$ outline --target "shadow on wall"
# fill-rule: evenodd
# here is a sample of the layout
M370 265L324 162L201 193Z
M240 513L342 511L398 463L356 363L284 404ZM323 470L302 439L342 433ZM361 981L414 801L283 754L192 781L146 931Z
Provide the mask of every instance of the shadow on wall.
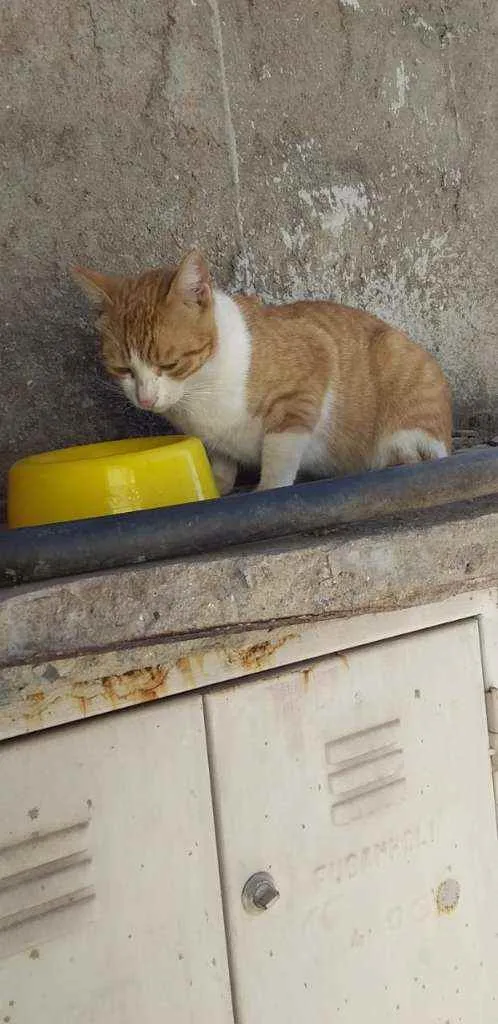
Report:
M10 382L8 402L2 404L2 432L4 441L0 455L4 477L11 463L26 455L49 449L124 437L173 432L166 420L136 409L127 401L120 388L107 378L100 362L97 335L92 326L92 314L80 299L75 286L68 280L59 286L56 300L39 301L35 315L32 309L24 309L25 316L16 319L6 320L2 334L2 370ZM28 343L29 355L26 359L26 347L21 352L15 342L22 336Z

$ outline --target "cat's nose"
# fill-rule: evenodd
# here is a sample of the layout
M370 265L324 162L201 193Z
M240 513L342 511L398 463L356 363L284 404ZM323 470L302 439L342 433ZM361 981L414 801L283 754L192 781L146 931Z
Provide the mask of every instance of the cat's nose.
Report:
M140 406L145 409L152 409L155 403L155 398L149 394L138 392L138 401Z

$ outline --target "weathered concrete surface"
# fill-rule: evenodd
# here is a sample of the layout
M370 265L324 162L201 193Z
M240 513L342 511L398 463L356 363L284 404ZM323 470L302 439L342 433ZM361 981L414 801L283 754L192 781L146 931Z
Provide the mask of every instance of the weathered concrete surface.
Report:
M449 373L461 409L498 409L498 368L496 322L497 244L495 227L498 193L495 169L498 152L498 83L495 72L498 37L498 6L481 0L457 0L448 3L353 0L311 4L297 0L274 2L270 24L264 0L228 5L234 10L226 50L234 127L238 145L241 202L248 281L264 294L291 297L334 295L346 303L362 305L402 326L436 353Z
M498 391L498 361L496 357L498 90L495 53L498 41L498 7L489 0L413 0L411 4L372 0L275 0L270 6L262 0L151 0L145 5L134 0L77 0L68 6L59 0L13 0L0 14L1 172L0 235L3 253L0 283L3 392L0 473L18 455L52 446L163 428L161 422L134 412L97 381L93 338L85 306L68 279L67 266L75 260L127 271L177 255L195 241L204 247L222 283L232 282L278 298L328 294L372 309L404 327L438 354L452 381L460 411L496 412Z
M175 257L195 241L203 245L222 279L226 279L236 243L237 230L221 98L219 61L209 4L127 0L76 0L71 4L50 0L38 5L31 0L15 0L0 13L1 175L0 234L3 250L0 286L3 393L1 441L3 470L18 454L71 443L163 429L165 423L137 413L97 379L94 341L86 306L67 276L72 261L131 271Z
M252 546L215 555L158 563L145 566L3 592L0 597L0 667L29 660L69 656L125 644L199 635L209 631L260 627L278 622L281 626L306 619L350 616L423 604L459 593L496 586L498 579L498 500L482 499L475 501L473 515L467 506L410 515L395 523L346 528L326 538Z

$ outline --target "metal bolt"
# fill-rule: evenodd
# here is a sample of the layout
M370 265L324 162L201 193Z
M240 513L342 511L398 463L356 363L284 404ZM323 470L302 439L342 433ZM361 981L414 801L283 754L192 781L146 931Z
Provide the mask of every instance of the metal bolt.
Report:
M247 912L252 913L266 911L278 900L280 895L276 887L272 876L265 872L255 872L246 882L242 891L242 902Z

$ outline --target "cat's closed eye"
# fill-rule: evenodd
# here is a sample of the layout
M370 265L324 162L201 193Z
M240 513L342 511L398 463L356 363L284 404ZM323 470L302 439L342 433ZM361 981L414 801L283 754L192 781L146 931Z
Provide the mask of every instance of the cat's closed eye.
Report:
M109 368L109 372L114 376L122 378L132 375L129 367L113 366Z
M159 370L162 372L170 373L175 370L178 364L178 360L171 362L159 365Z

